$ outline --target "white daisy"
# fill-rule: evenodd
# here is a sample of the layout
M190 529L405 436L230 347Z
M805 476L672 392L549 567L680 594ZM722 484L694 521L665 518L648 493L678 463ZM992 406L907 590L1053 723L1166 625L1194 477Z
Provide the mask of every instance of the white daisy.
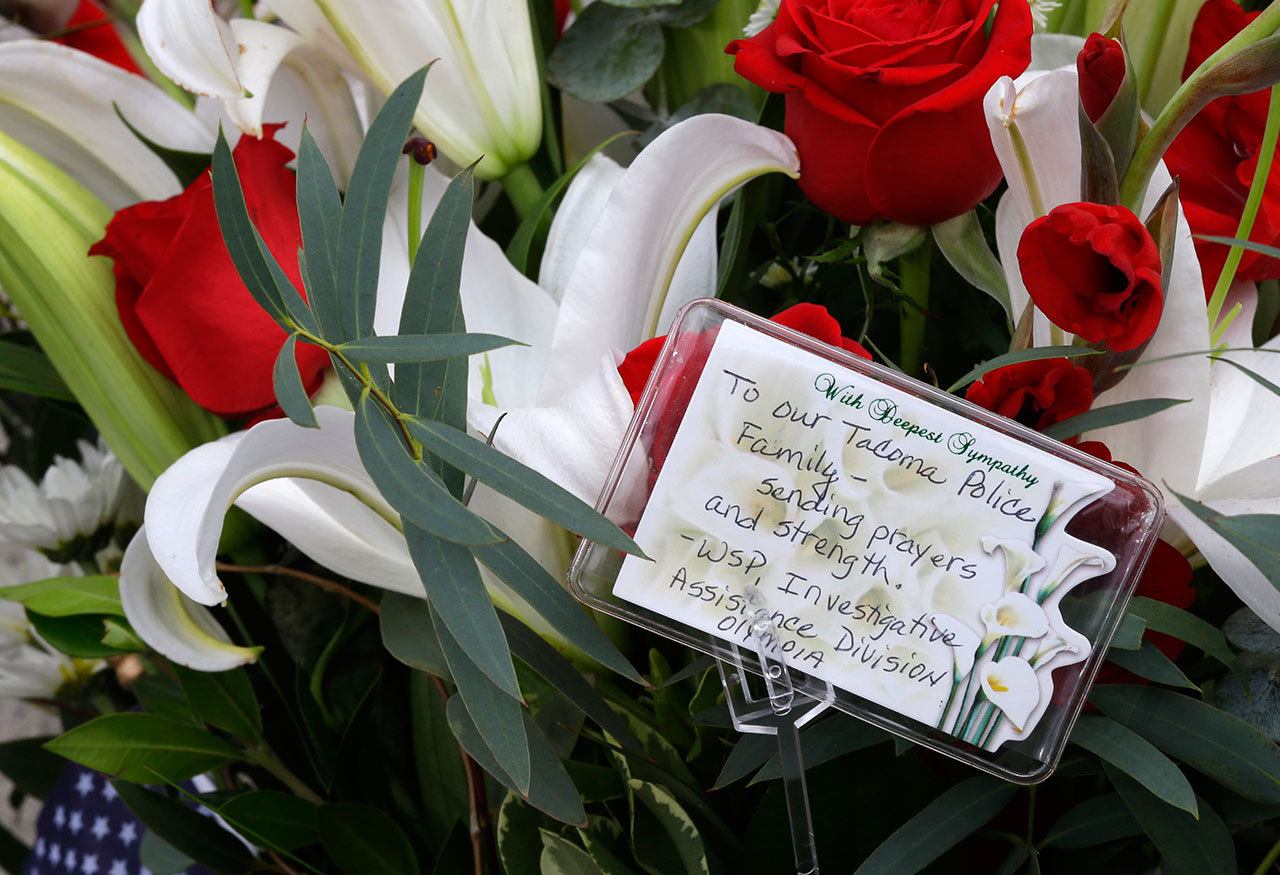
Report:
M751 15L743 31L745 37L754 37L772 24L777 16L781 0L760 0L759 6Z
M17 466L0 466L0 543L36 549L57 560L76 558L83 554L90 557L106 543L107 527L113 527L120 508L125 481L122 465L103 445L96 446L80 441L80 462L57 456L38 484Z
M1048 14L1061 6L1061 0L1029 0L1033 19L1036 30L1044 30L1048 23Z

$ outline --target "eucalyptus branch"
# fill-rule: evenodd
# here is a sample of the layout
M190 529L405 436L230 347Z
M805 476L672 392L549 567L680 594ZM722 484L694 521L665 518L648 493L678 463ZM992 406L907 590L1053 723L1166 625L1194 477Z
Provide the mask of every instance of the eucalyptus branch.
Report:
M459 742L458 748L467 784L470 816L470 835L472 847L474 875L485 875L489 833L492 827L490 819L484 773ZM442 700L447 702L451 695L442 679L435 675L429 675Z

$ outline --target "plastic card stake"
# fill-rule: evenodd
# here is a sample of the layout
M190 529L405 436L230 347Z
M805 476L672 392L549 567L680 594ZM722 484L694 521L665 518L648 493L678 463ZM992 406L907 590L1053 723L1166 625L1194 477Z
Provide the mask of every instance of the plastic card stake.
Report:
M717 655L727 643L752 647L751 624L764 604L779 637L774 652L815 689L829 683L837 689L837 707L1014 781L1035 781L1049 775L1156 535L1163 514L1158 492L1147 482L916 382L718 302L695 302L681 314L663 352L600 508L630 531L651 560L617 555L585 543L571 573L579 596L599 607Z

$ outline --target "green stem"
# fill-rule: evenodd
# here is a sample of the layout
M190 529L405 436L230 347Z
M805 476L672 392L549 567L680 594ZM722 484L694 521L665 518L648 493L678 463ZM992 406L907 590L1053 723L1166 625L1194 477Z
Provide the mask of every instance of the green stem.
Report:
M1268 853L1263 859L1255 871L1253 875L1266 875L1280 858L1280 840L1277 840Z
M421 217L423 192L426 167L411 157L409 161L408 194L408 250L410 266L414 263L422 238Z
M528 164L522 164L513 168L502 179L502 184L517 213L522 220L528 217L533 211L543 195L543 188Z
M1267 186L1280 133L1280 86L1274 86L1271 90L1269 108L1255 173L1235 237L1240 240L1248 240L1253 230ZM1224 303L1236 276L1245 250L1240 246L1232 246L1218 278L1208 306L1208 319L1211 330L1211 345L1216 345L1227 325L1219 325L1219 317Z
M1185 126L1215 95L1204 88L1205 79L1223 62L1241 50L1273 34L1280 25L1280 4L1272 4L1256 19L1202 63L1174 94L1139 145L1121 186L1120 202L1136 212L1140 210L1151 176L1169 146Z
M260 767L278 779L298 797L318 805L323 802L322 798L317 794L284 764L267 745L260 745L246 752L248 761Z
M927 322L925 314L929 301L932 236L926 235L924 242L914 251L899 258L900 289L907 300L900 304L900 350L899 363L904 373L915 377L920 371L923 360L923 346Z

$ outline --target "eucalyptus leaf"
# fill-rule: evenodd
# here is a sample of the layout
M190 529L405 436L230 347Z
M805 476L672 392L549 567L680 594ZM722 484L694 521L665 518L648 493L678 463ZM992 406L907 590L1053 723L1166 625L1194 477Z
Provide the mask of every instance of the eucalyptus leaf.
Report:
M469 821L469 804L466 773L457 744L447 720L445 695L434 680L422 671L412 673L410 680L410 709L414 758L423 810L422 825L434 842L443 846L454 826Z
M383 810L366 804L350 802L331 802L320 806L318 813L318 823L324 847L341 871L347 875L367 875L373 871L381 875L419 875L419 868L412 844L402 828Z
M382 598L379 620L383 645L393 657L412 668L443 678L450 677L448 666L437 639L430 608L425 600L399 593L389 592Z
M103 575L82 577L59 577L11 586L0 587L0 598L21 604L30 610L48 617L63 617L84 614L104 614L116 616L125 616L120 600L118 577Z
M281 408L293 423L302 427L315 428L317 424L310 400L302 381L296 359L297 334L289 334L278 354L273 369L273 381L274 393Z
M1192 815L1197 817L1195 794L1189 782L1176 765L1141 736L1119 723L1099 715L1083 715L1072 730L1071 740L1132 777L1159 799Z
M1274 585L1280 588L1280 515L1262 514L1246 514L1230 516L1219 512L1206 505L1175 492L1175 496L1187 509L1213 531L1242 553Z
M212 820L202 815L184 802L161 795L136 785L121 781L112 784L121 799L146 827L157 834L167 843L196 862L224 875L245 875L254 865L254 858L237 838Z
M1280 656L1280 633L1268 625L1249 608L1242 607L1229 616L1224 624L1222 632L1231 645L1241 651Z
M1054 358L1069 358L1099 354L1098 350L1073 346L1052 346L1050 347L1034 347L1015 351L995 357L977 366L950 386L947 391L953 393L980 379L987 373L1008 365L1031 361Z
M1264 388L1275 395L1280 396L1280 387L1260 374L1232 360L1222 357L1216 357L1217 360L1238 370L1248 376Z
M309 303L315 315L323 337L330 340L340 340L342 336L336 281L337 252L342 216L342 203L329 166L306 125L303 125L297 163L296 198L307 268L305 273Z
M1089 697L1105 714L1150 740L1154 745L1237 793L1260 802L1273 804L1280 803L1280 748L1255 728L1241 719L1188 696L1154 688L1125 685L1106 685L1094 688Z
M1016 320L1002 267L987 242L975 210L970 210L962 215L935 225L930 229L934 240L947 260L964 279L976 288L984 292L1002 306L1011 327Z
M524 345L517 341L495 335L472 333L449 334L375 336L344 342L339 348L345 356L357 361L381 363L419 363L466 357L513 345ZM406 375L401 371L401 380Z
M53 753L90 768L134 782L155 784L158 780L181 781L226 763L242 759L243 755L238 749L205 730L144 713L116 713L99 717L77 726L49 742L45 747Z
M66 402L75 402L75 397L58 374L48 356L41 350L9 341L0 341L0 389Z
M944 792L887 838L856 871L855 875L915 875L952 847L983 826L1004 808L1017 789L1014 785L989 776L977 776L965 780Z
M1113 649L1108 651L1107 658L1109 662L1138 676L1154 682L1182 688L1198 692L1200 688L1185 675L1156 645L1149 641L1143 641L1141 647L1136 650Z
M1197 239L1232 247L1237 247L1264 255L1268 257L1280 259L1280 248L1252 241L1238 238L1210 235L1194 235Z
M1170 875L1233 875L1237 872L1234 845L1230 832L1209 806L1198 801L1199 813L1198 818L1162 802L1127 775L1108 765L1104 767L1113 785L1135 818L1163 856L1161 871Z
M642 87L657 71L664 55L665 43L660 22L646 8L622 8L605 3L586 5L547 59L547 74L553 85L586 102L603 103L618 100Z
M1146 418L1181 404L1188 403L1189 399L1153 398L1119 403L1095 408L1062 421L1043 429L1045 435L1056 439L1063 440L1080 435L1086 432L1118 425Z
M1148 629L1170 635L1180 640L1193 645L1216 659L1228 668L1234 668L1237 661L1227 642L1223 632L1213 625L1189 612L1153 598L1135 596L1127 607L1127 613L1141 618Z
M806 770L854 752L887 741L889 736L882 730L869 724L839 715L831 715L811 726L801 733L801 747ZM775 744L769 759L749 783L753 784L782 778L781 761Z
M1085 801L1073 808L1057 820L1040 843L1042 847L1065 849L1089 848L1122 838L1127 838L1142 833L1142 828L1118 794L1108 793Z

